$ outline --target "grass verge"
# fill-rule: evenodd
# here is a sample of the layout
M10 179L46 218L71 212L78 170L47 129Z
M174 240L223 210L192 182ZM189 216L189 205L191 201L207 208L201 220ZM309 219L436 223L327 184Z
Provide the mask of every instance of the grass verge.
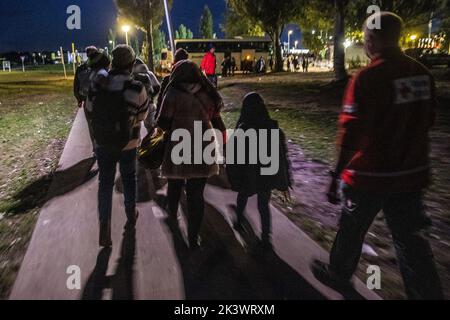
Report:
M6 299L8 296L26 250L34 228L39 210L43 204L51 179L51 175L56 168L75 115L75 103L71 94L71 81L61 77L60 71L53 68L24 73L0 73L0 152L2 156L0 162L0 299ZM29 187L39 185L39 188L33 188L31 192Z

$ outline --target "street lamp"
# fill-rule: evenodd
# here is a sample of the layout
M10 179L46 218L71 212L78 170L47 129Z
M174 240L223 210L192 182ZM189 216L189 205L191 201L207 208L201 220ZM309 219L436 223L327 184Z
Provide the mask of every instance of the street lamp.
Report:
M290 52L290 38L293 33L293 31L291 30L289 30L288 35L288 56Z
M111 52L115 49L116 45L115 41L113 40L109 40L110 50ZM109 54L109 51L108 52Z
M173 28L171 20L170 12L169 7L167 0L164 0L164 5L166 20L167 28L168 26L169 37L171 49L171 50L174 54L176 50L173 35Z
M126 38L126 44L129 45L128 34L128 33L130 30L131 29L129 25L124 25L123 27L122 25L122 30L125 34Z
M348 39L346 39L343 45L344 45L345 49L349 48L352 44L352 41Z

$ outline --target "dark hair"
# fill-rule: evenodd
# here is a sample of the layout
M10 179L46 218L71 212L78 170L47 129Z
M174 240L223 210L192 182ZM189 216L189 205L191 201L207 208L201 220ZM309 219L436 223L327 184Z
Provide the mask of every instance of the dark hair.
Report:
M371 33L373 35L379 39L389 44L397 45L400 40L404 25L403 19L399 16L391 12L385 12L387 11L373 14L367 19L364 25ZM373 21L379 19L380 23L380 28L374 28L368 29L368 25L373 23Z
M110 58L103 52L99 52L92 60L90 64L90 67L93 69L106 69L110 66L111 62Z
M117 45L112 52L112 68L116 70L131 70L133 67L135 63L136 59L136 55L132 47L131 47L127 45Z
M85 48L85 51L89 59L90 58L91 58L96 55L99 51L95 46L89 46Z
M238 126L243 123L256 126L262 125L266 123L271 120L269 113L262 97L258 93L252 92L247 94L244 98L240 117L238 122Z
M180 61L189 59L189 54L185 49L181 48L177 50L174 57L174 63L180 62Z

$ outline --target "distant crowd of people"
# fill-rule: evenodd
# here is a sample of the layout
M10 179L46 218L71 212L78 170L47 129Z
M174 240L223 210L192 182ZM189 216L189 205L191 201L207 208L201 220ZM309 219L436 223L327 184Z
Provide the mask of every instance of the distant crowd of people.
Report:
M310 54L304 54L302 55L288 55L284 60L284 65L286 66L286 70L289 72L298 72L300 71L308 74L310 65L315 62L315 56Z
M333 288L344 289L352 286L351 279L358 265L365 237L377 214L382 210L390 229L407 294L410 299L439 299L443 296L440 282L429 243L421 231L430 224L423 207L423 193L430 181L429 131L434 122L435 112L435 94L433 78L425 67L403 54L398 44L402 30L402 19L391 13L382 12L369 17L369 23L380 18L382 29L364 29L366 51L373 64L357 73L350 81L346 91L339 123L339 158L336 168L332 173L328 201L334 204L343 203L339 228L328 262L316 261L312 264L312 271L319 280ZM139 216L136 204L137 188L137 150L141 142L141 127L143 123L150 134L161 130L167 136L161 164L156 174L168 180L166 211L168 215L167 222L174 228L178 227L177 215L181 196L185 189L187 201L188 246L194 252L202 246L199 234L205 210L204 192L208 179L219 174L219 164L203 162L199 164L175 163L171 156L177 144L169 137L172 132L181 129L192 134L191 149L201 148L201 153L207 152L207 144L197 140L195 123L203 123L203 130L215 128L221 133L225 144L229 139L221 114L224 104L217 87L215 47L211 45L200 66L189 60L189 53L182 49L176 51L172 72L160 82L128 45L118 45L112 52L112 59L94 47L87 47L88 62L78 68L75 80L74 91L79 107L84 109L99 171L98 207L99 221L99 244L103 247L112 247L111 228L112 197L117 167L119 163L128 227L134 227ZM271 118L263 98L257 93L251 91L243 97L241 112L236 128L243 130L268 130L267 140L279 142L279 170L271 175L263 175L261 168L268 166L259 159L257 163L227 165L228 178L233 190L237 192L234 228L241 230L248 198L257 195L262 227L260 244L263 251L271 250L272 227L269 203L274 190L288 192L292 185L285 138L277 122ZM290 71L301 68L308 73L309 57L292 56L286 62ZM273 61L266 62L262 57L251 63L253 72L263 72L268 67L273 69ZM233 75L237 66L232 57L227 57L222 64L224 76ZM248 153L251 146L244 144L245 148L237 151Z
M312 54L304 54L302 55L288 55L283 60L283 69L289 72L301 72L308 73L310 66L316 63L316 57ZM250 59L247 57L240 62L240 67L243 74L248 74L253 73L260 74L272 71L274 71L274 61L272 56L269 56L267 60L262 56L257 59ZM221 64L221 74L223 78L228 77L235 76L236 71L238 71L238 66L235 57L230 55L226 55Z
M243 74L256 73L267 73L267 63L263 56L258 59L254 58L253 60L247 58L241 61L241 70ZM222 69L222 77L229 77L234 76L238 69L238 65L236 64L236 60L234 56L226 56L223 60L222 65L221 63ZM273 62L272 65L273 68Z

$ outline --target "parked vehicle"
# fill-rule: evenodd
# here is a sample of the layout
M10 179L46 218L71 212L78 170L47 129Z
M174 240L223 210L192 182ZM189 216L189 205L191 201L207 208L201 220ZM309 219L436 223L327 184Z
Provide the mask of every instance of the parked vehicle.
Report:
M190 60L200 65L206 51L208 51L208 47L213 44L216 49L215 55L217 61L223 61L225 57L230 57L235 59L236 63L236 70L243 70L251 64L251 71L253 71L253 65L254 61L263 57L264 61L268 61L272 51L271 42L269 39L257 37L241 39L178 39L175 41L176 49L183 48L189 52ZM162 54L161 59L161 65L166 66L171 64L173 59L173 55L171 52L166 55Z
M436 66L442 66L444 65L450 67L450 55L444 51L436 49L429 49L416 48L412 49L408 49L404 52L410 56L417 60L429 68Z

